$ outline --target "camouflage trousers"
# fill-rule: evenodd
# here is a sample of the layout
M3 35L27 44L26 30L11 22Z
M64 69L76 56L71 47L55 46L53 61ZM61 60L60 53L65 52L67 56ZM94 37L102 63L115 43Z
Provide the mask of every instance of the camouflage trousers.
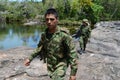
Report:
M61 66L58 66L54 69L52 66L53 70L53 72L49 67L48 69L48 73L51 79L52 80L64 80L65 74L66 74L67 66L63 65L59 65Z
M87 42L88 42L88 38L81 36L79 40L80 48L83 50L85 50Z

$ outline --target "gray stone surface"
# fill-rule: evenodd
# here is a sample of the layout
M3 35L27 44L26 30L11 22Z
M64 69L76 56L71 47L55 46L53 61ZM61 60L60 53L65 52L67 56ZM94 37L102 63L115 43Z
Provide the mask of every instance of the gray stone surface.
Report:
M79 55L79 52L78 54L80 58L79 61L79 66L77 74L77 80L120 80L120 23L119 21L117 22L100 22L96 24L96 28L92 30L91 36L90 40L87 45L86 52L85 54ZM46 64L39 60L39 58L35 58L28 67L24 66L24 60L31 54L34 49L22 46L21 47L17 47L6 51L0 50L0 80L50 80L47 74L47 71ZM69 80L70 68L68 68L67 73L65 80ZM76 45L76 49L78 50L79 48L79 44L77 40L73 40Z

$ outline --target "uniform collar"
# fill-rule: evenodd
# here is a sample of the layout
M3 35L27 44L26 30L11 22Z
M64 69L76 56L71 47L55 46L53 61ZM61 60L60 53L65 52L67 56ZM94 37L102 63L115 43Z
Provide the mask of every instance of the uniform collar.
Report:
M54 34L56 34L60 32L60 27L58 26L57 25L56 30ZM47 33L48 32L48 28L44 31Z

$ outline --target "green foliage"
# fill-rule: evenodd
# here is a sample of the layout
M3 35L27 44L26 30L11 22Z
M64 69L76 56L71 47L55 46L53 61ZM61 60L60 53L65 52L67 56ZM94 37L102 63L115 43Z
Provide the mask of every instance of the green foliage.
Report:
M64 2L60 0L58 0L56 8L59 14L59 19L63 19L64 17L64 11L65 7L63 6Z
M104 10L101 17L103 21L104 20L120 20L120 13L119 15L120 11L120 7L119 3L120 5L120 0L94 0L94 4L95 3L103 7L104 9Z
M5 10L5 6L1 4L0 5L0 11L4 11Z
M94 3L92 3L91 7L94 13L93 14L96 19L96 21L100 21L100 19L102 15L102 13L104 9L103 7Z
M62 19L76 21L83 20L81 19L86 18L90 20L92 24L94 24L98 21L103 20L112 20L112 19L116 20L120 20L120 4L119 6L120 2L119 0L42 0L42 2L35 2L35 0L23 0L23 2L13 1L15 2L10 2L7 0L1 0L0 3L0 16L1 16L7 19L5 20L12 21L26 21L28 19L34 19L39 16L43 16L46 10L47 9L51 7L52 7L56 8L59 14L59 19L62 20ZM43 21L41 17L38 18L42 21Z
M70 20L66 20L68 19L64 20L60 20L59 24L62 25L71 26L71 25L75 26L79 26L81 23L81 21L77 21L73 20L74 21Z
M5 13L6 14L1 14L5 17L3 18L6 18L7 21L10 22L14 20L15 21L23 21L27 19L34 19L35 17L35 16L39 15L42 11L39 10L43 9L39 6L43 6L37 2L34 2L34 3L30 1L29 3L29 1L21 2L9 2L3 1L0 5L3 4L4 4L4 11L2 10L0 10L1 11Z

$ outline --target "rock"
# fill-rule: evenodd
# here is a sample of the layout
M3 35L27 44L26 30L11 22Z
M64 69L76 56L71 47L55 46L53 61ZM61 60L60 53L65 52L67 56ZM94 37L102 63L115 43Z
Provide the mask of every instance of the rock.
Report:
M43 25L44 23L45 22L40 20L42 19L35 19L29 20L29 19L26 21L27 22L22 25L24 26L28 26L39 25ZM36 18L37 18L37 17L36 16Z
M36 22L30 21L32 22L25 23L22 25L26 26L30 26L35 25L40 23Z
M46 65L41 61L37 58L32 61L30 66L28 67L24 66L24 62L25 58L28 58L26 57L30 56L34 49L33 48L23 47L16 47L18 48L9 49L11 50L2 51L1 49L0 54L1 55L6 55L0 58L0 80L49 80L49 78L47 74L47 72Z
M120 78L120 39L119 34L120 36L120 31L119 27L120 22L119 21L117 22L100 22L96 24L96 28L93 29L91 35L90 41L88 42L86 50L86 54L79 55L79 66L77 74L77 79L75 80L119 80ZM41 61L40 61L38 57L34 59L28 67L24 66L23 61L24 63L24 59L31 55L34 49L22 46L23 47L18 47L4 51L2 50L0 50L0 80L50 80L49 76L47 75L47 71L46 64L45 64ZM68 80L70 75L70 67L69 67L66 74L65 79L66 80ZM79 48L80 50L78 41L77 39L73 41L75 43L77 51Z
M45 75L47 75L47 71L46 64L45 65L42 61L41 63L39 59L35 59L31 64L32 67L29 67L26 71L27 74L32 77L34 76L35 77L36 76L37 77ZM36 67L37 67L37 68L36 69Z
M120 26L115 26L114 23L110 22L101 22L97 24L96 23L96 28L92 30L90 41L87 45L87 53L89 54L85 54L81 56L80 57L80 64L78 72L80 72L81 73L77 75L80 76L76 79L81 80L119 80L119 76L120 68L119 70L120 64L120 63L118 63L120 59L119 60L120 56L120 47L119 43L120 37L117 35L120 35L120 30L117 28L120 27ZM119 21L118 23L120 23Z

